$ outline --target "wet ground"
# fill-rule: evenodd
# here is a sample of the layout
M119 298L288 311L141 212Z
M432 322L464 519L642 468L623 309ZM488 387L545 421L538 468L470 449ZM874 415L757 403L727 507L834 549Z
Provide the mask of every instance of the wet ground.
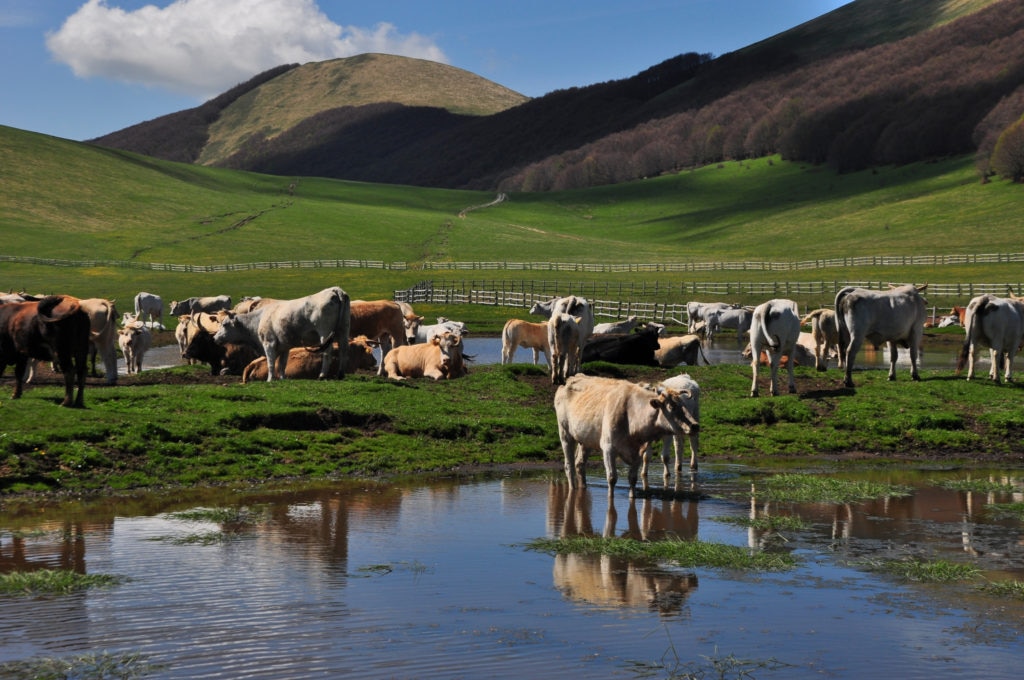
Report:
M995 471L982 475L1011 486L989 495L948 490L937 482L967 477L964 471L873 471L864 477L913 486L914 495L848 505L815 504L772 506L749 496L767 471L710 464L695 477L654 496L629 501L621 489L610 502L596 467L587 490L571 493L558 474L395 484L345 483L289 489L184 491L38 507L13 506L0 515L0 571L63 568L125 576L123 584L65 596L0 596L0 665L43 657L68 657L97 652L136 654L156 668L153 677L296 678L418 678L679 677L687 671L702 677L855 678L1018 677L1024 652L1024 604L977 590L985 580L1024 580L1024 548L1020 520L998 515L993 504L1024 500L1024 480L1019 472ZM560 557L524 548L531 539L579 534L691 539L788 552L799 558L796 569L779 573L756 573L597 557ZM974 564L986 575L967 583L921 585L870 570L868 561L914 557ZM799 515L808 528L762 534L728 521L753 515ZM217 521L180 513L205 508L231 509L235 518Z

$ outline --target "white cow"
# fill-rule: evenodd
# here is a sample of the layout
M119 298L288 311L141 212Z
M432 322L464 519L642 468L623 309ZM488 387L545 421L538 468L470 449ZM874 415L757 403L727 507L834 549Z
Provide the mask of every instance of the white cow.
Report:
M700 389L698 383L685 373L664 380L655 387L648 387L655 390L659 387L675 390L679 393L683 405L692 416L694 421L699 423L699 409ZM677 473L682 471L682 453L684 444L681 435L667 435L662 438L662 447L661 456L664 467L664 477L670 477L670 458L673 447L675 452L675 469ZM691 427L688 434L690 455L690 470L695 473L698 469L697 459L699 444L699 428ZM646 480L648 465L653 447L649 442L644 453L640 476Z
M151 327L155 324L157 325L153 327L163 327L162 321L163 307L162 298L158 295L145 292L140 292L135 296L134 303L134 310L135 318L143 322L148 315Z
M547 323L547 336L550 349L549 359L551 379L552 384L564 384L567 378L575 374L579 371L581 360L581 335L579 318L562 312L552 314Z
M444 317L438 317L437 324L423 325L424 317L416 315L406 315L404 319L406 338L408 344L424 343L430 341L433 337L441 335L447 332L463 335L468 333L465 322L450 321Z
M518 319L509 319L504 326L502 332L502 364L512 363L516 350L520 347L531 349L533 354L533 364L538 364L538 354L543 352L546 364L551 365L550 355L551 351L548 338L548 323L535 323Z
M220 327L214 335L215 342L221 345L229 343L242 343L261 348L267 358L268 365L267 382L284 377L289 348L301 346L313 346L325 349L319 379L328 378L335 347L337 352L338 377L343 377L348 365L348 342L351 319L349 294L335 285L303 298L282 301L258 308L251 312L239 314L224 312Z
M629 333L635 329L639 322L635 315L631 315L627 319L614 322L608 322L594 325L593 334L622 333Z
M111 385L116 384L117 376L117 357L116 352L118 343L117 312L113 301L100 298L89 298L80 300L81 308L89 317L91 331L90 335L92 363L92 374L96 375L96 355L102 359L104 366L104 377L106 384Z
M191 297L181 301L172 301L170 311L171 315L178 316L196 313L212 313L223 310L226 311L231 310L231 300L230 296L224 295L217 296L195 297Z
M554 404L560 439L563 450L565 471L570 487L585 486L586 455L588 451L600 451L603 457L610 496L617 481L616 459L621 458L629 467L630 496L634 495L644 449L650 442L664 437L685 434L699 427L697 420L687 409L679 392L663 387L652 389L623 380L576 374L556 390Z
M752 357L751 364L753 376L750 395L754 397L758 397L758 372L762 350L766 354L770 363L770 392L773 397L779 395L777 371L783 354L793 358L800 331L800 318L797 305L793 300L773 299L759 305L754 309L750 331ZM787 362L789 393L796 393L794 369L795 361L791 360Z
M152 334L145 324L137 320L118 331L118 342L125 359L126 367L126 374L131 375L141 371L144 356L151 346L152 342Z
M737 309L739 305L721 302L706 303L695 301L691 301L687 303L688 326L688 333L694 333L697 322L702 321L707 321L707 314L714 311L724 311L730 309Z
M1006 382L1012 382L1012 369L1014 357L1024 340L1024 300L1020 299L1002 298L991 295L981 295L972 299L967 306L965 317L965 342L958 358L957 370L958 374L966 360L968 367L967 380L973 379L974 373L976 350L982 345L989 347L991 360L990 377L996 384L1000 382L999 371L1002 367Z
M845 387L853 387L852 370L856 355L865 340L877 346L884 342L888 343L890 358L889 380L896 380L896 364L899 345L909 348L912 380L919 380L918 361L927 311L927 302L922 295L928 284L917 286L907 284L882 292L846 286L836 294L835 306L840 335L840 357L845 365Z
M724 328L735 329L737 336L737 347L741 346L745 340L746 336L750 329L752 317L752 308L742 307L732 307L728 308L719 308L707 309L703 311L703 319L706 324L706 339L709 343L719 331Z

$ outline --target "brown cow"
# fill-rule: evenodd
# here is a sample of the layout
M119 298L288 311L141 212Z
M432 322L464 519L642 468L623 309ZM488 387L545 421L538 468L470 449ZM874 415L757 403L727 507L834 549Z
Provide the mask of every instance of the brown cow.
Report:
M90 322L78 299L70 296L47 296L38 301L0 304L0 374L7 365L14 365L16 383L12 399L21 398L27 365L30 359L56 361L64 377L65 395L62 406L84 407L83 394L87 369L90 334ZM77 395L73 394L77 382Z
M564 456L565 471L570 487L585 486L586 452L599 450L603 455L610 496L617 481L616 458L621 458L629 467L630 496L634 495L640 467L650 442L669 436L687 434L699 428L697 420L689 411L679 390L658 386L653 389L623 380L578 374L567 379L565 384L557 389L554 399L555 412Z
M355 300L351 302L350 315L350 337L354 338L361 335L380 344L382 359L395 346L406 345L406 324L402 309L399 303L387 300L377 300L371 301ZM378 375L384 375L383 359L378 366Z
M323 351L312 348L292 348L289 352L288 360L285 369L285 377L291 379L317 379L322 365ZM358 370L371 370L376 368L377 362L374 356L374 342L361 335L349 341L349 359L348 372L354 373ZM265 381L267 376L267 357L258 357L248 364L242 372L242 382ZM336 357L329 368L333 373L337 373Z
M462 351L463 347L461 335L445 331L442 335L433 337L429 342L394 347L384 358L384 371L389 378L398 379L428 377L435 380L456 378L465 375L466 371Z
M695 334L687 334L687 335L658 338L659 349L655 351L654 356L659 366L666 368L675 367L682 363L693 366L698 365L701 351L701 337Z
M242 375L245 368L261 354L256 349L247 344L233 343L218 344L212 339L219 328L222 311L215 314L198 313L182 318L186 320L185 346L182 352L182 357L190 362L207 363L210 367L212 375Z

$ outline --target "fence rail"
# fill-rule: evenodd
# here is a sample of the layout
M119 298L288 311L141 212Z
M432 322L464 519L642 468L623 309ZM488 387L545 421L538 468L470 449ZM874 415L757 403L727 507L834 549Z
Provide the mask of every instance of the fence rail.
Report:
M627 284L604 284L592 282L499 281L444 282L424 281L409 289L394 291L394 299L399 302L450 305L474 304L528 309L535 303L559 296L576 295L586 297L594 308L596 317L622 319L634 314L642 321L683 324L688 320L687 301L699 296L718 299L723 296L755 295L763 298L820 295L831 301L840 288L851 286L880 290L888 289L888 282L862 281L745 283L723 283L689 282L675 286ZM1008 291L1019 295L1024 288L1024 283L975 283L929 284L926 295L931 299L949 299L962 302L981 294L1006 295ZM647 298L660 296L660 300L630 300L629 296L635 297L642 292ZM615 292L628 294L609 299ZM663 301L676 295L678 302ZM938 308L932 308L931 315L941 313ZM500 284L487 287L485 283Z
M933 266L975 264L1024 263L1024 253L991 253L982 254L879 256L821 259L791 262L752 261L708 262L618 263L515 262L511 261L443 262L424 262L415 266L405 262L389 262L359 259L326 259L205 265L157 263L117 260L76 260L0 255L0 262L6 262L71 267L113 267L189 273L211 273L271 269L321 268L365 268L395 270L421 269L425 271L537 271L593 273L687 273L721 271L753 271L776 272L852 267Z

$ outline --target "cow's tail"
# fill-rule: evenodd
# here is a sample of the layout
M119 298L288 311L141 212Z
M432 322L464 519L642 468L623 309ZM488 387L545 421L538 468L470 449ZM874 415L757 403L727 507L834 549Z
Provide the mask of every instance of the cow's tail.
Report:
M778 310L774 309L770 304L766 307L763 321L760 329L761 333L769 348L775 351L778 347L778 344L775 338L769 333L767 320L772 317L777 317L779 314Z
M340 303L339 318L333 334L338 340L338 377L343 378L348 368L349 354L349 341L351 329L351 302L350 297L341 287L336 287L335 294Z
M965 341L958 355L956 370L956 374L959 375L968 358L975 331L984 316L988 310L991 299L987 296L981 298L975 307L968 306L966 314L970 319L965 319L966 324L965 329Z
M846 321L846 313L850 306L849 295L856 289L852 287L845 287L836 294L835 303L835 322L839 337L840 356L845 356L845 351L849 346L851 338L849 328Z

